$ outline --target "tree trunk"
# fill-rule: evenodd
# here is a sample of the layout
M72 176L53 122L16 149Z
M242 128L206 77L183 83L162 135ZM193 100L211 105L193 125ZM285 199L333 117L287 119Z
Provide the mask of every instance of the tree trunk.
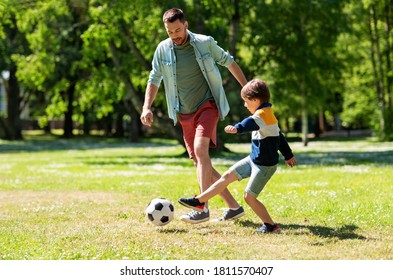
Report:
M67 111L65 112L64 119L64 132L63 137L66 138L72 138L73 136L73 122L72 118L73 114L73 105L75 89L75 85L73 82L69 87L66 92L66 98L68 102L67 105Z
M19 140L23 139L22 132L22 123L20 117L20 89L18 81L16 75L16 67L13 63L11 66L9 79L8 81L8 85L6 85L7 105L7 117L5 121L6 125L5 134L5 138L9 140Z
M393 95L392 97L393 78L392 71L391 60L392 60L391 56L392 44L391 36L393 13L393 0L385 0L384 14L385 26L385 40L386 46L385 50L386 70L387 75L386 80L386 98L387 96L386 105L386 114L385 118L386 134L387 139L385 139L389 141L393 140L393 107L392 103Z
M135 142L139 140L140 136L140 116L138 112L133 108L131 110L131 118L129 132L129 139L131 142Z
M302 79L301 84L301 97L302 95L301 102L301 109L302 129L302 142L304 146L307 146L308 144L308 118L307 99L307 95L305 87L305 83L304 79Z
M4 85L6 94L7 104L7 117L0 120L0 137L9 140L23 140L22 131L22 123L20 118L21 108L20 86L16 76L17 67L12 61L9 65L9 79L6 81L4 81ZM11 22L12 22L6 30L8 39L11 44L9 47L12 51L14 49L18 49L21 47L14 45L18 42L18 31L15 17L10 18Z
M84 112L83 113L83 123L82 125L83 135L88 136L86 135L90 135L90 122L89 115L87 111L86 111Z
M391 39L392 21L393 13L392 15L393 4L393 0L386 0L385 3L384 15L385 19L385 35L386 49L385 53L386 65L386 73L392 73L390 72L392 71L391 60L392 41ZM392 92L393 80L393 76L392 74L388 74L387 77L386 91L387 97L387 106L388 110L392 110Z
M237 37L239 26L240 17L239 6L239 0L232 0L232 2L234 9L234 13L232 17L230 28L229 40L230 50L229 50L232 56L236 58L237 56L237 51L236 47L237 41Z
M379 35L377 26L377 22L375 6L371 4L370 8L369 33L371 44L371 60L373 68L374 77L377 94L378 102L380 117L380 139L386 139L385 130L385 105L384 86L382 78L383 74L381 58L379 40Z
M201 0L193 0L193 6L195 15L197 15L193 19L194 24L193 24L195 27L195 32L198 33L204 33L205 30L204 17L200 15L202 15L204 14L203 7Z
M119 138L123 138L125 134L125 131L123 122L123 118L126 112L125 106L123 102L124 101L121 101L117 103L115 107L115 113L114 120L115 130L113 136Z

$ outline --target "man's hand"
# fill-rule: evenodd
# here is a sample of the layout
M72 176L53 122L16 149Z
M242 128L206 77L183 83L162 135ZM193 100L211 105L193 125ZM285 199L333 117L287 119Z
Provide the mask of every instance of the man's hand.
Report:
M150 127L151 127L152 124L154 120L153 115L153 111L152 113L151 109L143 108L143 111L141 115L140 119L143 125Z

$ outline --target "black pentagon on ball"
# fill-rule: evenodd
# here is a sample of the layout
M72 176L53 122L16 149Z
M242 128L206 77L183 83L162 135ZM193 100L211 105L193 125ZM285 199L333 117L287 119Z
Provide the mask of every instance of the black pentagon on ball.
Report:
M156 204L155 205L155 210L161 211L159 210L163 209L164 205L160 202Z
M151 221L155 220L154 219L153 215L149 213L148 215L148 219Z
M174 211L174 207L173 204L169 204L169 208L171 211L172 213Z
M169 222L169 217L167 216L163 216L160 220L164 225L166 223Z

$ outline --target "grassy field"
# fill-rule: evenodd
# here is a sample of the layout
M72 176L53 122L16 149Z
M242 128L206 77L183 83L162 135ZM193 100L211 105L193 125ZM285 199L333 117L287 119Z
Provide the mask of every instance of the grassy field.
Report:
M246 215L237 221L219 223L209 222L197 225L189 225L179 220L180 216L189 211L176 202L179 197L190 196L198 192L195 171L192 163L184 154L184 149L172 141L157 140L152 142L135 144L113 139L87 138L68 140L56 139L52 136L39 135L26 137L27 141L15 142L0 141L0 260L52 260L66 259L101 260L105 259L122 260L184 260L197 259L206 260L245 259L299 260L393 260L393 219L392 215L393 193L393 143L381 143L368 139L348 140L312 141L307 148L296 142L290 143L300 164L291 170L281 162L277 172L260 196L282 229L279 234L257 235L255 231L261 223L242 198L245 181L233 183L230 188L236 199L245 207ZM144 210L149 201L157 197L165 197L175 202L175 219L166 227L155 227L145 217ZM227 144L232 152L214 156L213 163L221 173L249 152L249 144ZM218 196L210 202L211 218L218 217L226 206Z

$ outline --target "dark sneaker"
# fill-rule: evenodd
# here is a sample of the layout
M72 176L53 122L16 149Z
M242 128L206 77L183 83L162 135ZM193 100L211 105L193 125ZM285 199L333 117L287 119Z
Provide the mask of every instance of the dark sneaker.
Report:
M221 217L220 217L214 220L217 222L229 220L232 220L237 219L245 215L244 209L241 205L239 208L235 210L231 209L226 209Z
M180 219L185 222L195 224L201 223L209 220L210 214L209 216L209 211L205 212L199 212L194 210L187 214L181 216Z
M279 231L279 227L278 224L272 224L274 225L265 223L264 224L261 228L259 228L257 232L258 234L265 233L269 233Z
M182 205L184 206L192 209L199 212L203 212L204 210L205 203L198 202L200 201L194 196L195 197L187 198L182 198L178 199L178 202Z

